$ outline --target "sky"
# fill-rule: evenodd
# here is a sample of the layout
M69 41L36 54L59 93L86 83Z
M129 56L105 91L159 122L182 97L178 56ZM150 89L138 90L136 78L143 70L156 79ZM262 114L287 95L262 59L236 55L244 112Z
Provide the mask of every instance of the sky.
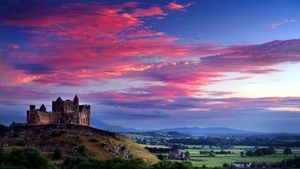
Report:
M300 110L300 0L177 0L126 1L122 0L101 1L75 0L71 1L61 0L56 1L38 0L0 0L0 123L9 124L13 121L25 123L27 110L30 104L36 104L38 108L43 102L50 111L51 102L60 96L64 99L72 99L77 93L81 103L92 104L92 119L119 126L140 129L152 129L182 127L227 127L252 131L275 132L300 132Z

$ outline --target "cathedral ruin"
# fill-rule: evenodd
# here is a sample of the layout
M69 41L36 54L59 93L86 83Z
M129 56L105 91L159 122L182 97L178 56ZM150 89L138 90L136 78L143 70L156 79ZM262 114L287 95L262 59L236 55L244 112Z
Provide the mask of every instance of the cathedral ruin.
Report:
M51 111L47 111L45 106L43 103L39 109L36 109L35 105L30 105L29 111L28 109L27 111L27 124L30 125L35 125L56 124L74 124L86 126L90 126L90 116L91 106L89 105L79 105L79 99L77 95L76 95L73 100L62 100L59 96L56 101L52 101L52 113Z

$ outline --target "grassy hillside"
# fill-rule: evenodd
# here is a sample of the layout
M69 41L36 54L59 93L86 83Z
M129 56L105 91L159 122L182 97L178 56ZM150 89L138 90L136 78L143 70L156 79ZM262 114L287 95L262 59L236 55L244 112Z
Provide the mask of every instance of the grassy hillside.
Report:
M150 153L141 146L133 142L125 136L119 134L82 126L69 125L65 126L49 125L42 126L15 126L10 128L0 140L0 144L6 149L10 149L16 147L33 147L38 149L52 160L53 158L54 151L58 148L62 151L62 158L53 162L60 163L68 156L81 156L84 150L84 155L95 157L101 159L107 159L115 157L128 158L132 156L135 157L144 159L147 163L154 163L158 161L156 157Z

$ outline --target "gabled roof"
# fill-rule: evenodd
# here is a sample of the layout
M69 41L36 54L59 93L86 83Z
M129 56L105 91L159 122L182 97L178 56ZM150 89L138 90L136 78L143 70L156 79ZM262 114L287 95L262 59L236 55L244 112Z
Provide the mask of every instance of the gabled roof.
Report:
M56 101L62 101L61 97L58 97Z
M46 111L46 108L44 104L42 104L39 110L42 111Z

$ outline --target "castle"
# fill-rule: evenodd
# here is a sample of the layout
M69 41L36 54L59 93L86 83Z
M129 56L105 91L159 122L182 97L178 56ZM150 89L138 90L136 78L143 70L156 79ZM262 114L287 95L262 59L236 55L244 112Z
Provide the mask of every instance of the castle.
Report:
M36 109L35 105L30 105L29 111L28 109L27 111L27 124L30 125L35 125L56 124L76 124L80 125L89 126L90 124L90 116L91 106L89 105L79 105L79 100L77 94L72 101L70 100L62 100L59 96L56 101L52 101L52 112L46 110L46 108L44 104L42 104L40 108Z
M168 159L173 160L189 160L191 159L190 154L188 151L184 152L181 151L177 148L172 148L169 152Z

